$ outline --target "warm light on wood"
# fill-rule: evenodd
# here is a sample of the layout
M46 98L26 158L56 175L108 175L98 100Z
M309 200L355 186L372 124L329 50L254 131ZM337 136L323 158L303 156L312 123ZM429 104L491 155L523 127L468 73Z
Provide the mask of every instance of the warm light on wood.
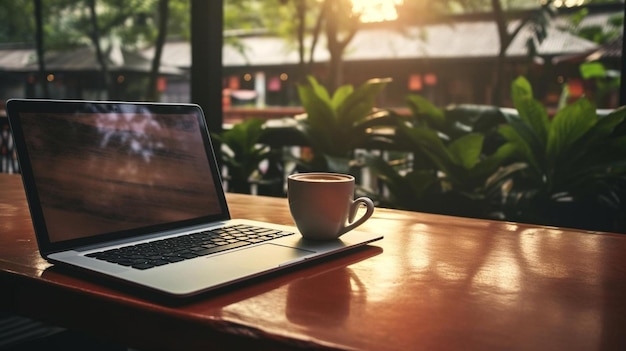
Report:
M624 350L626 345L624 329L626 312L626 235L457 217L379 208L357 231L383 234L385 238L362 248L327 258L178 304L164 304L101 278L62 269L47 262L39 255L24 192L19 175L0 174L0 310L35 318L56 325L87 332L99 338L140 350L266 350L284 351L325 350L542 350ZM232 217L293 225L286 199L227 193Z

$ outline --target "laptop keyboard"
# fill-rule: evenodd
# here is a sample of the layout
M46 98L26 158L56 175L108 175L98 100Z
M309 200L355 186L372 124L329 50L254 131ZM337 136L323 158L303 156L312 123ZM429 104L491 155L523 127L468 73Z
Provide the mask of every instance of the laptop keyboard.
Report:
M235 225L216 229L165 239L88 254L86 256L142 270L211 254L258 243L294 234L294 233L267 228L245 225Z

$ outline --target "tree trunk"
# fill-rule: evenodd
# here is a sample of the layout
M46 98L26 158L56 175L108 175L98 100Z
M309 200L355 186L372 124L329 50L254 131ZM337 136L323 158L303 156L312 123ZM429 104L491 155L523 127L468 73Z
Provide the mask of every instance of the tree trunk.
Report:
M503 96L502 81L504 73L504 69L506 60L506 53L514 38L518 36L527 23L531 22L536 15L535 12L530 12L525 16L520 19L515 28L509 31L507 19L502 7L501 0L491 0L493 15L493 19L497 27L500 44L499 49L494 68L492 78L492 99L491 103L498 106L503 103ZM541 11L545 11L545 10L549 4L547 5L542 5Z
M191 54L192 60L190 69L191 83L191 102L199 104L205 112L205 116L209 132L220 134L223 129L222 75L223 17L224 4L223 0L190 0L191 6L190 10L191 26ZM216 155L220 167L223 163L221 156L220 142L213 145Z
M344 12L349 10L342 1L334 0L326 0L324 3L324 10L326 27L325 28L327 39L327 43L330 56L328 84L329 91L335 91L343 82L343 54L347 46L352 40L358 29L359 21L356 17L352 18ZM345 27L343 38L339 27L340 21L345 22L340 24ZM339 17L343 15L346 17Z
M90 18L92 26L92 32L91 39L95 49L97 61L99 62L101 68L102 84L107 94L107 99L111 94L111 88L110 79L107 62L103 52L102 51L100 43L100 33L97 20L96 7L95 0L90 0L88 1L90 13Z
M320 34L322 26L324 22L327 5L323 4L322 9L319 14L316 20L312 35L312 39L310 48L308 66L307 71L312 73L313 68L314 58L314 54L316 49Z
M510 44L511 40L507 30L507 24L500 0L491 0L494 20L498 30L499 41L500 41L498 56L497 55L492 75L492 81L491 104L497 106L499 106L502 102L502 76L504 63L506 56L506 52Z
M34 0L35 13L36 31L36 47L38 66L38 72L39 77L38 79L41 85L43 97L47 98L50 96L47 82L45 60L44 56L43 31L42 0Z
M304 82L308 74L307 69L305 62L305 42L306 20L306 13L307 9L306 4L306 0L295 0L295 4L298 22L297 32L298 50L299 55L298 72L295 78L296 82L300 83Z
M167 26L169 14L169 0L159 0L158 6L159 10L159 18L158 33L155 45L155 51L151 67L148 89L147 100L152 101L158 101L158 87L159 69L161 61L163 47L164 45L167 33Z
M329 66L327 86L330 92L334 92L341 83L342 79L341 74L341 45L338 36L338 22L336 9L332 6L333 0L327 0L324 6L327 6L326 17L326 25L325 29L327 40L327 47L330 55L329 62Z

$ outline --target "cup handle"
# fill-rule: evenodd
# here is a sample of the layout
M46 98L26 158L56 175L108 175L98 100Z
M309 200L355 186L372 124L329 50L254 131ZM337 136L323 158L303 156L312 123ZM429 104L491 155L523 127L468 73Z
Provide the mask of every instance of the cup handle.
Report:
M373 214L374 210L374 204L372 200L366 197L359 197L353 201L350 207L348 220L349 224L342 229L339 233L339 236L359 226L367 220ZM355 217L361 204L366 206L366 212L359 218L355 222Z

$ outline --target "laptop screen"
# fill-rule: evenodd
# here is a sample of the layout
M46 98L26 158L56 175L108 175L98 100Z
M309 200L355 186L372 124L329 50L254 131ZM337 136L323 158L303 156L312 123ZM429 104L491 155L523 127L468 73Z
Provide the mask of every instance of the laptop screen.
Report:
M52 243L135 229L222 215L225 211L220 200L219 178L215 183L211 162L212 154L206 154L211 149L205 142L198 114L185 111L178 113L158 113L145 106L134 106L108 111L106 107L86 112L21 112L19 118L25 146L49 241Z

